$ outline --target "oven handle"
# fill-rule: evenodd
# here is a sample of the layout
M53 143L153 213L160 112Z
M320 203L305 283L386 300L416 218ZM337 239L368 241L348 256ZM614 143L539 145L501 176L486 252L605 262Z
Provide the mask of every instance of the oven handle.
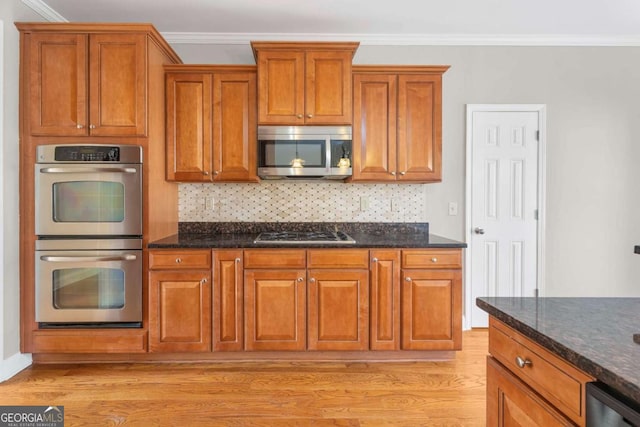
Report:
M90 256L42 256L39 258L43 261L52 262L77 262L92 261L96 262L101 261L132 261L137 259L137 256L132 254L125 254L127 255L117 256L94 257Z
M133 168L100 168L96 167L94 168L78 168L74 169L66 168L44 168L39 171L42 173L60 174L67 173L137 173L137 169Z

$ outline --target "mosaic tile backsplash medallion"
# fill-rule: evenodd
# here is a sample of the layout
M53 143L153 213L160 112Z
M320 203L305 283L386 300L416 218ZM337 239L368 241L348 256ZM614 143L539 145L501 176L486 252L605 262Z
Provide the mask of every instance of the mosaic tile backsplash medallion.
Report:
M179 222L239 222L426 222L426 196L423 184L349 184L329 182L263 182L256 184L237 183L214 184L179 184Z

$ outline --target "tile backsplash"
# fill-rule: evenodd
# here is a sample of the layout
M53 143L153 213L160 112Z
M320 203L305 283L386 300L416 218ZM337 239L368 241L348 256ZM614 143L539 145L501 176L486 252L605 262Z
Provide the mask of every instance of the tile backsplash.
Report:
M425 186L421 184L347 184L339 182L262 182L258 184L235 183L213 184L179 184L179 222L236 222L241 221L250 222L426 222L426 201Z

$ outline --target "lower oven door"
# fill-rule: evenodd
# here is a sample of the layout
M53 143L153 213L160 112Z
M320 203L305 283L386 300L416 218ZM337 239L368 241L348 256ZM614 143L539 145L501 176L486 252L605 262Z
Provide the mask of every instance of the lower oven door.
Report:
M122 240L108 241L38 241L36 253L36 321L46 326L71 324L121 323L142 322L142 253L140 239L133 239L122 244ZM108 247L139 246L134 249L104 249ZM60 249L50 249L57 244ZM43 250L43 245L49 249Z

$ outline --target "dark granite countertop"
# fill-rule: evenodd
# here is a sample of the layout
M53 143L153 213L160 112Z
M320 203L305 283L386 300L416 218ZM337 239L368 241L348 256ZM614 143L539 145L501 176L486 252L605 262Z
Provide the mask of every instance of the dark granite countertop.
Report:
M279 248L304 247L325 248L329 247L346 248L466 248L466 243L445 238L429 233L428 223L181 223L179 227L179 233L149 243L148 248ZM253 243L259 232L288 230L293 231L334 230L339 228L356 240L356 244L308 244L304 245L296 244L277 244Z
M640 345L634 342L634 334L640 333L640 298L495 298L483 297L476 300L477 306L597 379L640 404Z

